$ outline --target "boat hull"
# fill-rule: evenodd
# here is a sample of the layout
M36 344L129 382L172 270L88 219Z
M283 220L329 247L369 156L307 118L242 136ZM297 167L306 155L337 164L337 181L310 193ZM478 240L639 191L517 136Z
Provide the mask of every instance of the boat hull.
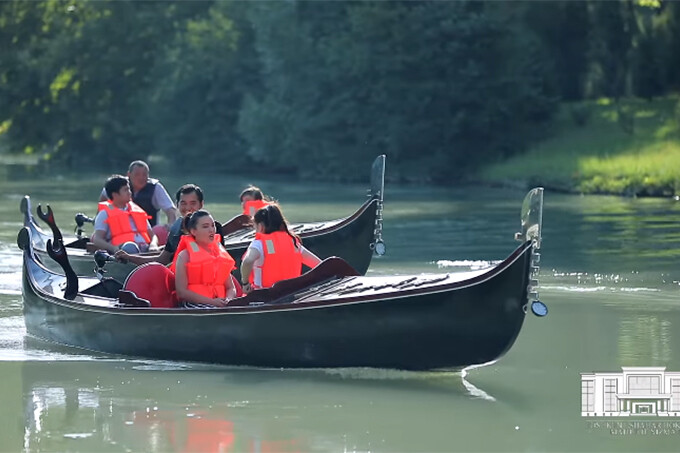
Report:
M103 298L101 306L63 299L59 294L60 275L51 274L25 255L23 275L24 315L28 334L65 345L107 353L150 358L264 367L305 368L330 367L370 367L415 370L452 369L495 361L511 347L520 331L525 317L530 269L531 244L526 243L499 266L472 279L441 286L428 286L368 295L361 293L327 294L297 303L247 306L214 310L119 308L109 306ZM353 277L353 284L364 281L378 289L380 277Z

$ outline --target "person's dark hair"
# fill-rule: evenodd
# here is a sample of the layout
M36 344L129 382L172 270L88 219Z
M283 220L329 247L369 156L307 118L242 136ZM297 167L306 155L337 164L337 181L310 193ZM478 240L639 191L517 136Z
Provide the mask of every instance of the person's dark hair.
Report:
M270 204L265 207L258 210L253 217L254 223L259 223L264 225L264 234L270 234L277 231L282 231L287 233L292 238L295 245L299 245L301 241L299 237L288 230L287 222L280 208L277 204Z
M129 166L128 172L130 173L137 167L142 167L146 169L148 173L149 171L149 167L147 163L141 160L136 160L132 162L131 162Z
M202 189L198 186L194 184L185 184L180 187L176 193L175 197L178 204L182 195L191 194L189 193L195 192L198 198L199 202L203 203L204 197Z
M258 187L251 185L242 191L239 197L239 200L242 201L244 196L250 196L255 200L261 200L265 199L265 197L262 191Z
M189 215L184 218L184 226L187 231L189 231L197 226L198 222L202 217L211 215L207 210L201 209L196 211Z
M107 195L108 199L112 199L113 193L118 193L120 189L124 186L129 185L129 182L127 178L121 175L111 175L107 180L104 187Z

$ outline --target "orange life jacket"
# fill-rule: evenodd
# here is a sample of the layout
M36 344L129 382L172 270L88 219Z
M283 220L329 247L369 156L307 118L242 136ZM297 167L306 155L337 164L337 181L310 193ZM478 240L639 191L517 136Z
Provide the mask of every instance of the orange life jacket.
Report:
M296 247L291 236L287 233L282 231L278 231L270 234L257 233L254 238L261 241L264 253L263 262L261 269L261 288L268 288L278 281L300 276L302 272L302 252L301 245ZM254 282L254 275L251 273L249 282L255 287Z
M135 242L135 237L137 233L149 244L151 240L147 230L147 225L149 217L147 213L140 207L133 202L129 202L126 211L118 209L110 200L98 203L98 211L106 210L108 217L106 221L109 227L111 234L111 244L116 246L128 242ZM130 222L130 216L133 220L137 231L134 231Z
M252 200L245 202L244 207L243 214L253 217L256 212L260 209L266 207L269 203L263 200Z
M176 265L177 259L181 251L185 250L188 246L189 242L194 240L193 236L189 234L182 234L178 243L176 249L174 253L172 262L168 268L174 273L176 272ZM217 232L214 238L215 242L221 242L221 237Z
M210 252L199 246L191 236L184 236L191 239L186 240L186 250L188 254L188 260L186 264L188 289L194 292L210 298L224 298L226 294L225 282L230 276L231 271L235 268L235 262L229 254L222 246L220 242L219 235L215 235L215 240L210 246Z

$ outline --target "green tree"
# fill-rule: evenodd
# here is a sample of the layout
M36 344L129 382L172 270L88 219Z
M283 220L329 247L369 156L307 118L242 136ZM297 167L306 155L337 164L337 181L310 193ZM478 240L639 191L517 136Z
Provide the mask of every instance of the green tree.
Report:
M404 178L446 180L461 175L491 156L513 152L524 141L520 126L528 121L548 118L552 99L544 94L544 67L529 64L529 58L516 58L520 40L515 28L505 25L489 5L472 2L431 2L336 3L331 9L312 2L259 5L251 14L263 68L265 93L248 97L241 115L240 129L251 145L251 156L274 164L341 178L354 176L367 154L387 153ZM538 43L525 36L523 42Z
M144 123L153 137L155 150L179 166L191 165L199 154L205 164L217 170L220 166L225 169L244 164L246 160L244 140L235 128L244 92L257 90L259 79L259 64L254 53L252 32L247 21L241 17L245 14L246 2L216 2L204 15L187 21L167 43L151 74L152 80L156 80L142 97L145 103L143 110Z

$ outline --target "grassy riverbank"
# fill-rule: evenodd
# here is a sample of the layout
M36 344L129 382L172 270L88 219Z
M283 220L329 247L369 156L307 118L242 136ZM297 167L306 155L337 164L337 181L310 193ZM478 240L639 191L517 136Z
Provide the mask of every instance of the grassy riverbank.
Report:
M479 176L486 183L520 185L542 185L550 189L581 193L599 193L648 196L667 196L680 195L680 97L676 95L650 101L635 99L622 100L618 105L609 99L575 104L563 104L550 130L545 131L548 138L536 144L525 153L485 168Z

